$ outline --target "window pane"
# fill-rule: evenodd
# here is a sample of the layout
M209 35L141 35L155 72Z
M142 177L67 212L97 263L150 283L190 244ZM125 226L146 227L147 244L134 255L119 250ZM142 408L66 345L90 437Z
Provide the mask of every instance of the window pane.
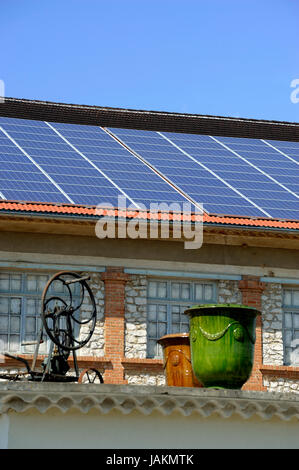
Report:
M5 297L0 297L0 314L5 314L9 313L9 299Z
M293 339L294 337L292 346L295 347L296 345L296 348L298 344L299 346L299 330L295 330L294 332Z
M211 285L205 285L204 292L204 300L208 300L209 301L213 299L213 289Z
M40 275L39 277L38 275L37 283L37 287L39 292L41 292L43 291L48 280L48 276L44 275Z
M285 290L284 293L284 299L283 301L284 305L291 305L292 303L292 298L291 291Z
M5 273L1 273L0 276L0 290L3 291L9 291L9 275Z
M171 297L174 299L179 299L180 297L180 284L178 283L172 283L171 288Z
M26 280L26 290L29 291L33 292L37 291L37 280L35 275L27 275Z
M156 298L157 296L157 282L151 281L150 281L148 285L148 293L149 297L151 297Z
M298 364L299 362L299 331L297 332L295 332L295 338L292 340L291 345L290 359L290 363L293 365Z
M285 364L289 365L291 362L291 355L292 349L288 348L286 348L285 351Z
M285 345L290 346L292 341L292 331L290 330L286 330L288 331L285 331L284 339Z
M179 323L180 319L180 315L178 314L174 314L173 312L172 317L172 322L175 323Z
M294 313L293 316L293 324L294 328L299 328L299 313Z
M166 298L167 296L167 283L165 282L159 282L158 285L158 298Z
M157 345L156 341L152 340L149 340L148 343L148 354L150 357L154 357L156 355Z
M180 313L180 306L176 305L172 305L171 308L171 310L173 314L176 313Z
M33 317L26 317L25 324L25 329L26 333L35 333L36 331L36 319Z
M198 300L202 300L203 296L203 286L199 284L196 284L195 287L195 299Z
M166 306L159 306L158 315L158 321L166 322L167 320L167 313Z
M10 332L15 333L19 333L20 331L20 317L18 316L11 316L10 321Z
M157 317L156 310L157 306L155 305L150 305L148 306L149 308L148 317L149 321L156 321Z
M8 339L7 335L2 335L1 333L0 338L0 352L5 352L8 348Z
M1 315L0 318L0 331L3 332L7 332L8 330L9 319L8 315Z
M184 324L184 322L181 326L181 332L184 333L188 333L189 331L189 324Z
M293 305L297 307L299 307L299 290L295 290L297 291L293 291Z
M148 326L148 332L149 336L153 338L157 338L157 325L154 323L149 323Z
M59 293L63 293L64 291L64 287L63 283L57 280L55 280L52 284L52 288L53 292Z
M15 352L17 352L19 350L20 346L20 336L18 335L11 335L10 338L10 351Z
M292 314L290 313L285 313L284 316L284 324L285 328L292 328Z
M21 314L21 298L11 298L10 307L10 313L15 314Z
M11 290L15 292L19 292L21 289L21 275L11 275Z
M164 323L159 323L158 326L158 336L159 338L167 334L167 325Z
M181 315L183 315L187 317L188 319L187 315L184 315L184 312L191 307L187 305L186 306L184 305L185 306L180 306L180 311Z
M184 283L183 285L182 283L181 294L181 299L185 300L189 300L190 298L190 284L188 284Z
M161 299L161 306L158 301L151 305L148 303L148 354L150 355L154 348L150 346L150 341L157 337L157 339L166 334L189 333L189 316L183 313L196 302L213 302L215 292L214 287L214 283L189 282L184 280L180 281L171 279L167 281L161 280L149 280L148 285L148 298L154 298Z
M29 315L35 315L36 313L36 303L35 299L27 299L26 304L26 314Z

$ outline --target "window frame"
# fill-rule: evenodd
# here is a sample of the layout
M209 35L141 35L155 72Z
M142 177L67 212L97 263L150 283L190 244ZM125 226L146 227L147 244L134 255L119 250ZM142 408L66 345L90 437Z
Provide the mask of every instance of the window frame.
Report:
M21 345L25 341L29 341L25 336L34 336L32 342L36 340L39 330L39 326L41 321L40 316L41 312L35 311L35 313L28 313L28 309L27 304L28 300L33 300L37 303L41 301L43 291L46 284L53 275L53 271L16 270L0 270L0 275L6 274L9 278L9 290L0 290L0 298L8 298L9 300L13 298L21 298L21 309L20 314L14 314L20 316L20 328L18 333L16 332L11 333L10 328L11 316L11 312L7 313L8 318L8 322L6 331L0 331L0 335L7 335L7 347L6 351L12 354L25 354L32 355L34 352L35 346ZM27 287L28 276L43 276L46 278L42 290L38 290L38 280L37 283L37 289L34 291L29 291ZM36 332L31 334L26 331L26 317L32 317L36 319ZM20 290L15 291L11 289L11 276L15 276L21 276ZM15 334L15 335L19 336L19 347L16 349L11 349L10 344L10 337ZM41 344L40 351L41 354L46 354L49 346L49 339L44 331L45 338L47 336L44 346ZM0 313L0 317L7 315Z
M283 364L286 366L299 366L299 357L298 359L298 363L294 363L290 360L287 359L288 355L288 351L287 350L292 348L291 344L294 339L294 334L295 336L296 330L299 334L299 326L297 327L294 326L294 314L297 314L299 318L299 302L297 306L293 300L295 290L299 295L299 285L297 286L287 286L283 287L283 292L282 309L283 313L282 318L282 331L283 353ZM291 294L291 303L287 304L285 302L285 293L288 292ZM291 314L291 323L292 323L291 327L286 325L286 314ZM286 336L290 330L292 338L290 344L287 343ZM298 339L298 348L299 346L299 337Z
M147 339L146 358L161 358L162 354L161 348L157 347L154 355L150 353L149 349L151 340L158 340L149 336L149 327L150 323L154 323L158 325L158 321L154 322L149 320L149 305L166 305L166 334L172 334L174 322L172 320L172 306L186 307L186 309L191 306L196 304L213 303L217 302L218 292L218 284L216 281L201 279L183 278L157 278L153 277L148 278L147 287L147 318L146 325L147 333L146 335ZM182 284L189 284L190 288L190 299L173 298L171 294L172 288L172 284L176 284L180 284L180 293L181 295ZM166 297L151 297L149 294L149 290L150 282L157 282L166 283ZM212 287L212 298L208 300L199 300L195 298L195 290L197 284L203 286L207 285L207 286ZM182 325L186 323L182 322L180 317L180 330ZM181 312L179 314L181 317Z

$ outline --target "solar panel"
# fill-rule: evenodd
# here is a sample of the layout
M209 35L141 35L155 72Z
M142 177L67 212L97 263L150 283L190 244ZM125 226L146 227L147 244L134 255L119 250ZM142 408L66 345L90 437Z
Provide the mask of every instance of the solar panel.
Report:
M274 148L283 155L287 158L290 159L296 163L299 164L299 142L276 141L274 140L265 140L264 142L268 145L272 146L272 148Z
M204 210L213 213L242 215L259 216L263 216L267 215L265 211L255 206L236 189L209 170L205 164L191 159L179 149L174 147L170 142L166 140L159 133L152 131L142 131L142 142L140 142L140 130L112 129L108 129L131 149L136 152L147 162L163 173L168 179L174 183L199 203L203 204ZM196 156L202 152L203 156L205 148L214 152L218 151L218 156L224 158L229 152L219 150L219 145L209 141L208 136L204 136L197 149ZM188 141L188 135L184 135L184 141L192 144L197 143L196 136L192 135ZM171 140L175 139L175 134L171 133ZM177 134L180 138L183 134Z
M280 181L280 176L275 178L278 172L290 174L289 165L294 163L286 161L285 167L280 155L275 153L272 157L276 165L268 162L267 157L274 152L262 142L258 140L252 144L252 139L224 138L225 144L221 145L220 138L197 135L169 133L158 133L163 136L179 150L194 161L208 169L235 189L254 205L273 217L294 218L299 218L297 195L293 192ZM241 150L244 154L243 148L250 149L251 153L249 158L243 158L229 146L231 142L238 149L238 144L243 146ZM259 168L253 163L257 149L265 151L260 157L262 161ZM127 143L131 146L132 136L126 136L124 129L121 134ZM133 146L144 154L143 147L137 144ZM270 169L266 174L267 164ZM217 187L213 193L217 195ZM292 167L295 172L299 169Z
M109 203L117 207L118 197L121 193L118 189L67 144L44 122L24 120L15 120L11 123L7 119L3 123L0 118L0 124L3 128L13 139L40 167L46 173L52 178L74 203L78 204L95 205L105 202ZM44 197L45 188L40 186L34 200L43 200L38 196ZM57 202L67 202L66 197L61 201L61 195L53 201Z
M103 130L99 127L67 124L51 123L51 125L69 144L73 146L95 166L105 173L106 177L111 179L123 192L131 200L135 201L140 207L144 206L149 209L151 204L156 203L158 204L163 203L170 204L178 202L180 203L187 202L186 198L183 196L131 153L117 142Z
M299 218L299 203L298 188L291 188L284 176L292 175L299 179L299 167L296 163L280 153L273 147L268 146L264 141L257 139L248 139L213 137L213 139L219 142L232 152L236 159L243 163L248 164L257 172L265 176L264 183L264 188L255 192L254 197L255 202L270 212L273 217L284 218ZM252 194L252 190L248 189L245 194ZM275 183L276 189L271 183Z
M113 128L106 129L95 126L59 123L0 117L0 199L83 204L89 205L108 204L118 207L118 196L125 196L130 204L141 207L151 208L151 204L193 202L201 204L208 213L299 219L299 143L257 139L240 138Z
M65 203L70 201L40 170L15 144L5 133L4 126L8 127L3 118L0 118L0 188L2 196L7 199L14 200L48 202L54 202Z

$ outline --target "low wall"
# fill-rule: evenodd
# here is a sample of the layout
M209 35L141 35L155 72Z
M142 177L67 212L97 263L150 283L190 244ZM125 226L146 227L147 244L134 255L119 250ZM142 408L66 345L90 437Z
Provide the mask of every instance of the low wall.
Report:
M217 390L171 387L140 386L134 385L107 385L55 384L23 383L0 383L0 447L8 449L17 448L36 449L41 448L112 449L112 454L117 454L116 449L216 449L299 448L299 399L298 395L261 392L245 392L234 390Z

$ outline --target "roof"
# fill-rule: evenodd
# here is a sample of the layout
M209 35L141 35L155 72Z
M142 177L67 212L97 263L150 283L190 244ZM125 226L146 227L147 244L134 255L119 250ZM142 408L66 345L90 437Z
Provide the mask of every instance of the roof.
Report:
M201 417L218 416L227 419L232 416L247 420L258 416L262 421L276 419L284 421L294 420L298 421L299 415L299 397L295 394L232 390L217 390L200 388L157 386L116 385L104 384L98 385L90 384L37 383L32 382L29 386L24 382L6 382L0 383L0 416L12 410L18 413L35 410L43 413L53 408L64 413L75 408L84 414L93 409L105 414L115 409L125 415L137 411L146 416L156 412L166 415L171 415L176 412L180 412L184 416L195 414Z
M299 141L299 123L229 117L144 110L137 110L106 107L71 104L35 100L11 98L7 97L0 105L0 116L49 121L53 122L78 124L150 130L158 130L166 132L183 132L196 134L258 138L280 140Z
M102 190L113 203L111 211L102 213L118 217L151 219L155 218L175 220L179 215L161 213L157 216L149 210L119 210L115 202L117 194L123 194L140 207L143 202L157 201L160 193L167 201L203 203L205 225L215 225L265 228L283 230L298 230L299 224L299 123L293 123L274 121L115 108L70 104L11 98L6 98L0 105L0 150L2 173L0 177L0 213L15 214L45 215L49 217L65 217L95 218L100 214L94 202L96 195L88 195L90 187ZM72 165L76 167L74 172L68 172ZM68 194L75 188L78 194ZM30 186L32 191L24 191ZM80 197L85 189L85 197ZM89 176L85 178L84 170ZM207 200L201 201L203 195Z
M0 214L20 215L62 217L72 217L86 219L97 219L104 216L117 218L124 217L129 220L133 218L147 220L155 219L162 220L182 220L182 214L178 215L169 213L151 213L148 211L142 211L111 209L100 209L95 206L86 206L70 204L59 204L37 203L33 202L27 203L16 201L0 201ZM244 227L299 231L299 221L249 217L243 217L221 216L214 214L208 214L204 213L202 221L204 225L215 225ZM190 215L191 221L195 221L195 215ZM183 219L186 220L185 214Z

